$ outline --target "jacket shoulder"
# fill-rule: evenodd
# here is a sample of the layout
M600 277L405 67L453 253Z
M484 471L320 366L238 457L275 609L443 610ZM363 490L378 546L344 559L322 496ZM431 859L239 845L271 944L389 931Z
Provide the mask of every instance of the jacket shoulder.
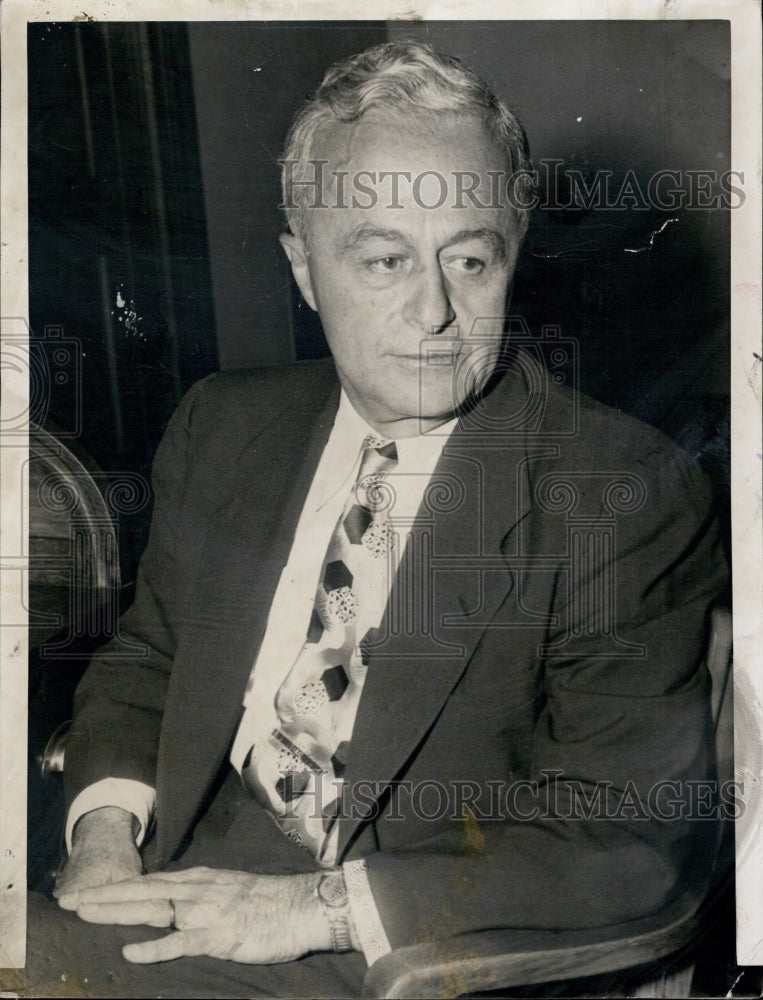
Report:
M548 377L545 388L546 398L540 435L561 433L565 431L569 444L565 449L571 454L577 453L581 458L587 453L609 462L620 460L626 462L653 454L672 454L677 462L693 462L691 456L659 429L621 410L593 398L578 390L556 384ZM570 423L570 414L574 414L574 423Z
M329 358L318 361L305 361L283 366L231 370L210 374L192 386L180 404L180 409L191 411L195 420L209 419L213 422L219 421L223 413L227 416L237 414L248 422L261 416L266 417L308 402L311 398L326 399L336 386L337 378L333 363Z
M328 404L338 385L333 364L321 361L299 363L281 367L233 370L209 375L192 386L175 411L163 436L154 461L154 480L168 471L192 479L196 488L207 490L216 495L235 477L241 462L259 451L258 443L268 433L297 422L309 429Z
M570 471L605 473L614 477L623 474L637 477L654 498L661 497L661 504L685 504L685 509L706 510L712 505L712 488L698 459L657 428L637 418L579 392L555 385L549 381L544 418L545 427L559 429L559 412L567 414L573 405L576 419L574 430L561 446L560 455L555 461Z

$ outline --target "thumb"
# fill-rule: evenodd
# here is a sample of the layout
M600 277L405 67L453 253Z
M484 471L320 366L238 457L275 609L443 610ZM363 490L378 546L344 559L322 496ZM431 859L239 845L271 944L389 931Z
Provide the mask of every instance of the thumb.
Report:
M181 930L157 939L139 943L129 944L123 947L122 952L125 959L136 964L147 964L174 960L181 957L207 954L209 932L204 927L187 930Z

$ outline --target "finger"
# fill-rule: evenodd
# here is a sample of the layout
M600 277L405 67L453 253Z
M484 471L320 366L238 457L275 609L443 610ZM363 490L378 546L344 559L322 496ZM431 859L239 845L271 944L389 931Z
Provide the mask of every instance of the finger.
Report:
M157 898L167 899L172 898L193 899L199 896L198 887L209 884L214 881L214 872L206 867L178 872L135 876L110 883L82 888L78 893L80 901L90 903ZM189 886L188 891L183 891L183 885Z
M168 928L172 915L172 910L165 899L150 899L148 900L95 903L81 903L77 908L78 916L87 922L114 925L144 925L163 928Z
M88 883L80 877L80 873L70 872L67 870L60 876L59 876L53 889L53 894L54 898L59 899L65 896L71 896L76 894L80 889L92 886L94 884L91 879Z
M153 873L143 876L144 881L160 882L168 882L175 884L186 882L192 884L204 883L214 881L226 872L206 867L194 867L177 871Z
M155 899L168 899L183 895L176 883L164 883L160 880L153 880L144 875L122 881L80 890L78 894L80 903L117 903Z
M110 878L107 873L100 869L95 869L91 867L80 869L75 866L71 868L68 867L57 881L53 891L54 898L60 900L64 897L74 896L82 890L115 882L119 879ZM65 909L73 907L63 904Z
M152 941L125 945L122 950L123 956L130 962L141 964L169 961L184 956L194 956L208 954L209 941L209 930L202 928L198 928L174 933Z
M113 893L113 886L120 885L124 882L138 880L141 876L134 874L116 879L110 877L108 873L99 872L97 873L88 873L88 877L77 880L63 881L55 887L53 894L63 908L68 909L76 908L76 900L80 898L81 893L99 889L109 893Z
M58 904L62 909L71 911L76 910L79 903L79 893L76 891L69 891L71 892L63 893L57 897Z

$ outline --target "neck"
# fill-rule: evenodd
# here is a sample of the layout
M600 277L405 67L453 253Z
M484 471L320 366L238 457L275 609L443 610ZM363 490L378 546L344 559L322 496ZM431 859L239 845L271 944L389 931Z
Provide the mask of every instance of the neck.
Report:
M400 440L425 435L453 419L456 413L450 413L440 416L426 417L404 417L388 420L382 420L373 414L367 412L351 400L353 406L370 427L382 437L392 440Z

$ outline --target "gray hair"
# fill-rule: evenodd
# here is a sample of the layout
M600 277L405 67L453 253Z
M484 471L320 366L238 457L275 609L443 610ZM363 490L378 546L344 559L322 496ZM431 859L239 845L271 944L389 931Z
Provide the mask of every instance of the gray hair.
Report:
M316 93L300 109L291 125L281 160L282 201L290 231L304 240L309 181L308 171L316 133L325 126L356 121L372 108L392 109L401 116L424 112L460 112L480 119L494 142L505 151L509 176L514 178L514 207L524 230L528 217L528 198L533 186L529 148L523 128L508 108L476 73L457 58L438 51L429 44L408 40L377 44L330 67Z

